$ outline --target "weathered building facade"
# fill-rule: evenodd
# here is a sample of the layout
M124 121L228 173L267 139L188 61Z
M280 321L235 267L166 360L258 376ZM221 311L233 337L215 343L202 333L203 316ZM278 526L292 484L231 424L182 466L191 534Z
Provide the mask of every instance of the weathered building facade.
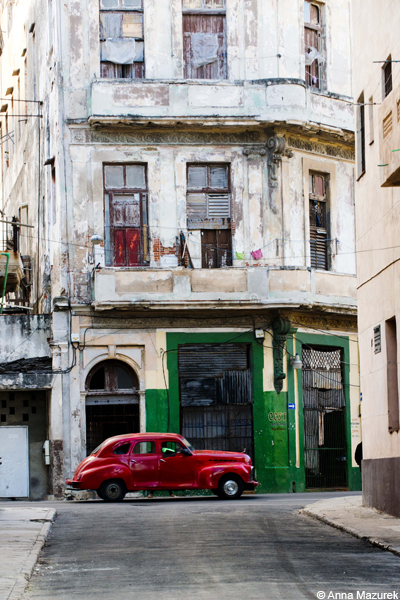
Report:
M53 315L50 347L54 366L46 426L53 472L48 481L49 495L62 495L62 483L80 460L106 437L130 431L179 431L199 448L246 449L254 459L261 491L300 491L306 489L357 488L361 481L352 455L360 437L354 217L354 151L349 0L323 2L244 0L69 0L61 4L51 0L4 2L2 22L5 35L2 59L2 135L14 134L3 143L3 210L6 218L19 217L25 251L32 264L25 310ZM7 311L16 312L18 289L6 296ZM15 115L18 98L41 103L21 103L22 122ZM297 368L296 353L303 359L303 369ZM34 226L25 235L22 225Z
M400 517L400 501L399 488L400 458L399 359L397 325L399 314L397 293L399 289L398 276L399 254L398 239L399 205L400 194L399 190L400 98L397 61L400 48L397 32L400 16L399 6L393 6L390 11L385 7L378 25L370 12L377 9L376 3L354 0L354 12L357 23L354 34L354 65L354 88L357 101L357 166L356 177L357 243L359 320L363 442L363 503Z

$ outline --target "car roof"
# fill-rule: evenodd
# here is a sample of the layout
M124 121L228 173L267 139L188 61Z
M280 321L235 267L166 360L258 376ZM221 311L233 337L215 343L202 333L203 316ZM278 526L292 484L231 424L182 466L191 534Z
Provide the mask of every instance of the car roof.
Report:
M172 440L178 438L184 439L182 435L173 433L153 433L145 432L147 433L123 434L125 435L114 436L105 440L103 443L108 445L113 444L119 441L123 441L148 440L160 439L165 440Z

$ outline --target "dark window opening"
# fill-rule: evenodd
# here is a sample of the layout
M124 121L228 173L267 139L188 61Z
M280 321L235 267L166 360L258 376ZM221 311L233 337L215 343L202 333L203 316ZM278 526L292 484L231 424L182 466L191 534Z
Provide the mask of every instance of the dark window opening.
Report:
M100 368L92 377L90 383L90 389L93 390L103 390L105 387L105 375L104 368Z
M342 370L342 349L303 346L302 351L304 442L304 459L307 489L347 488L347 459L345 395Z
M309 208L310 230L310 256L312 268L328 270L328 226L329 222L327 201L328 199L327 190L327 178L324 174L310 173L309 184Z
M144 50L143 9L142 0L100 0L100 24L101 78L143 79L145 75Z
M189 79L214 79L219 80L227 78L227 45L225 0L183 0L183 26L184 78Z
M196 230L200 232L201 238L202 268L222 268L232 265L231 203L230 174L230 166L225 164L212 164L208 165L194 164L189 164L187 174L187 226L189 230Z
M117 435L122 435L139 432L139 404L109 404L105 405L86 405L86 432L87 456L98 446L100 446L104 440Z
M357 168L357 177L359 178L365 172L366 164L365 132L365 113L364 94L361 94L358 100L357 113L356 125L357 125Z
M146 167L142 165L126 164L127 165L115 164L113 165L104 165L104 191L105 213L105 261L107 266L124 267L146 265L149 261L149 238L148 225Z
M132 371L128 371L129 367L124 368L118 360L108 360L100 364L88 378L88 390L95 392L111 392L119 390L136 391L139 386L136 374Z
M181 433L197 449L206 449L240 451L245 450L253 459L253 407L251 357L251 346L244 344L200 344L180 346L178 356L181 415Z
M11 415L15 415L15 407L10 407L9 410L9 414Z
M2 403L2 408L7 408L7 401L3 400Z
M137 455L150 454L154 454L156 450L155 449L155 442L153 441L150 441L146 442L138 442L135 446L133 452L133 454Z
M27 414L23 414L23 421L29 421L29 415Z
M400 426L399 419L399 403L398 380L397 346L397 335L396 318L394 317L386 321L385 327L387 356L387 387L388 409L388 428L389 432L399 431Z
M1 422L6 422L7 418L5 414L1 414Z
M133 383L131 378L129 374L126 370L121 367L117 367L117 385L118 389L132 389L133 387Z
M389 95L392 90L392 67L391 56L389 56L383 68L383 78L384 98L385 98Z
M116 455L125 455L129 453L129 450L131 445L130 443L126 443L126 444L121 445L114 449L113 454Z
M304 16L305 64L305 76L307 85L318 89L322 89L321 80L321 66L325 60L324 54L322 48L322 33L321 10L319 6L308 1L304 1Z
M32 414L37 414L37 409L34 405L31 409Z

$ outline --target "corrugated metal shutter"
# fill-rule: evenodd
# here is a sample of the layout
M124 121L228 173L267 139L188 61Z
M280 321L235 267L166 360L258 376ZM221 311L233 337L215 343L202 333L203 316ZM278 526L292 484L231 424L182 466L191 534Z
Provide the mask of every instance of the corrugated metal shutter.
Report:
M179 378L192 377L222 377L226 371L247 370L249 367L249 348L247 344L223 344L219 345L207 344L200 344L196 345L191 345L179 346Z

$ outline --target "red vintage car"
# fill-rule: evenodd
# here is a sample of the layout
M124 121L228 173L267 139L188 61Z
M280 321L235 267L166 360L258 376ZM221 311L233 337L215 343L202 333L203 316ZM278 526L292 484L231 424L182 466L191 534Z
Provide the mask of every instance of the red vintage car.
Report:
M73 478L66 481L68 487L74 490L96 490L99 497L108 502L122 501L127 492L143 490L169 490L210 489L222 499L235 499L240 497L244 490L254 490L258 484L253 478L253 469L250 457L244 453L221 451L195 450L185 438L177 434L146 433L121 435L107 439L79 464Z

